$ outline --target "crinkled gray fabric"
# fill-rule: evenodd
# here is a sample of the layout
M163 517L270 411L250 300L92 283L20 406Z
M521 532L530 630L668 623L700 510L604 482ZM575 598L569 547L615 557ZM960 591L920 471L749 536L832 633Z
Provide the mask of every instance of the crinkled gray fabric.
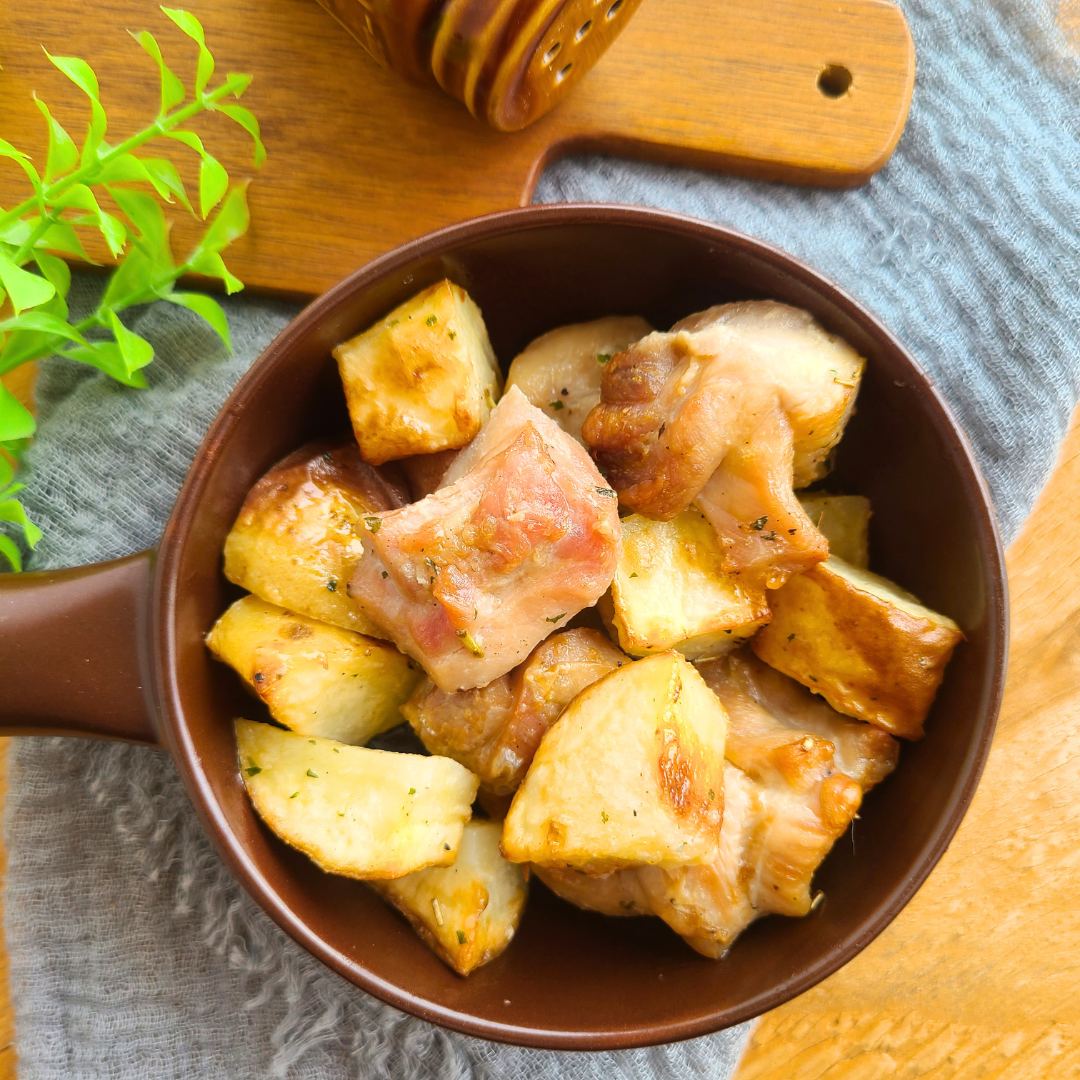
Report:
M494 1080L727 1077L747 1034L745 1029L655 1050L587 1055L521 1051L449 1034L385 1007L330 974L277 930L229 878L200 829L168 757L154 750L73 740L25 739L12 747L5 829L9 858L4 903L22 1080L89 1078L490 1078ZM849 193L797 189L601 159L564 161L544 176L537 200L598 199L659 205L724 222L779 244L823 269L881 314L935 377L968 432L992 487L1006 536L1015 534L1049 470L1078 392L1080 165L1075 73L1045 7L1034 0L907 0L919 57L919 76L910 123L893 161L866 188ZM40 436L28 455L30 512L47 530L32 565L64 567L125 554L155 543L202 433L232 385L293 312L284 305L236 298L227 304L237 351L227 359L210 332L188 313L162 304L143 313L135 325L158 349L146 392L127 391L86 368L47 363L39 386Z

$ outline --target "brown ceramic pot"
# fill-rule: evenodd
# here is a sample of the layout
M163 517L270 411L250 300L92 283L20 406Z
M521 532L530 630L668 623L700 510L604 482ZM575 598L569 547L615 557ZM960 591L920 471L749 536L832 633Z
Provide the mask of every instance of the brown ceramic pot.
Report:
M561 206L510 211L442 230L376 260L315 301L274 341L226 401L197 455L157 551L82 569L0 577L0 729L10 732L103 735L164 746L172 755L205 827L234 875L286 932L346 979L408 1012L475 1036L539 1047L592 1049L655 1044L705 1034L754 1016L805 990L848 961L898 914L945 850L973 795L991 741L1002 689L1007 637L1007 588L1002 554L988 494L964 437L926 377L893 336L851 297L807 267L763 243L699 221L638 209ZM904 746L899 770L868 797L852 840L842 839L816 876L827 901L805 920L770 917L752 926L721 962L695 954L658 919L618 920L580 912L535 886L520 932L506 953L465 980L452 973L420 942L402 919L360 883L327 875L276 839L255 816L238 773L231 718L259 713L231 671L210 658L202 638L235 593L220 573L222 542L250 486L269 466L302 443L345 422L343 395L329 350L423 287L447 275L466 287L482 308L498 356L507 361L534 336L557 325L615 313L642 314L659 327L718 301L770 296L807 309L869 359L856 413L842 444L832 488L868 495L874 506L871 543L875 567L958 620L968 638L953 658L921 742Z

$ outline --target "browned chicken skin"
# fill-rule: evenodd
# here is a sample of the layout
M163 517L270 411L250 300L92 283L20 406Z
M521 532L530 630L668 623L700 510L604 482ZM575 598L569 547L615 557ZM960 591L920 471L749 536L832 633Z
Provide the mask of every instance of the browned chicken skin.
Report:
M773 588L827 557L828 545L803 511L792 491L825 474L829 450L839 440L853 404L863 362L845 343L827 334L808 313L770 301L750 301L716 307L679 323L668 333L652 333L613 358L603 372L600 404L587 416L582 435L625 506L651 517L669 521L696 499L727 547L731 570L746 575L748 582Z

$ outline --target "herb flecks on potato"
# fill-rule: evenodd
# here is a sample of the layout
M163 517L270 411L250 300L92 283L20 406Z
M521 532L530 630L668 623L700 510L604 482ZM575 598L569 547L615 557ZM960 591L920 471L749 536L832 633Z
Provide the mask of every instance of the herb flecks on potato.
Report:
M415 665L388 643L300 616L250 595L235 602L219 619L207 637L207 644L218 658L231 665L266 704L273 719L298 733L360 746L402 721L400 708L423 675Z
M674 648L691 660L721 655L754 633L770 616L765 592L743 585L726 567L725 553L712 527L700 512L691 507L670 521L656 521L637 514L622 519L623 548L609 594L600 601L600 611L621 648L633 656L644 656Z
M354 432L363 458L371 464L463 447L475 436L500 397L501 377L479 308L463 289L446 279L421 292L360 335L334 348Z
M224 545L224 573L230 581L269 602L315 619L368 635L384 636L347 595L346 587L353 568L363 552L364 517L403 505L409 500L403 483L363 462L355 446L320 442L304 447L271 468L251 489Z
M240 719L235 722L240 772L257 813L282 840L306 854L324 871L360 879L393 879L429 866L447 866L453 864L478 786L478 781L468 770L448 758L392 753L312 738L265 724Z
M872 515L869 498L855 495L834 495L822 492L799 492L798 497L803 509L818 530L827 540L830 553L861 569L869 567L868 541L868 525Z
M526 660L513 671L480 688L446 693L427 680L418 687L401 711L431 753L452 757L478 775L485 790L496 795L511 795L523 779L542 738L570 702L581 690L630 660L597 630L577 628L556 633L537 646Z
M678 865L705 861L716 854L723 808L723 756L727 719L722 706L692 666L677 653L671 652L627 664L579 693L544 737L504 822L502 849L511 861L600 873L638 864Z
M494 959L510 944L522 917L528 893L527 879L523 868L504 859L499 850L501 827L496 821L472 820L466 824L453 866L425 868L391 881L370 881L371 885L406 917L423 941L458 974L465 975Z
M823 696L837 711L861 719L903 738L916 739L923 735L923 724L944 675L944 669L963 634L953 620L924 606L913 596L882 577L834 558L791 580L771 597L772 621L751 640L752 649L761 659Z
M569 434L584 445L582 426L589 413L600 401L602 371L613 356L635 341L649 334L653 329L643 318L614 316L557 328L532 341L512 362L507 377L507 388L517 386L532 403L550 416Z

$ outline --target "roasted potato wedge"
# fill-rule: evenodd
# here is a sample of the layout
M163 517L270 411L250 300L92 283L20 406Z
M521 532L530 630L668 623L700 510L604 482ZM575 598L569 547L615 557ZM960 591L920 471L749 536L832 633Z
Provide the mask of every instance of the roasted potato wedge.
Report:
M513 361L508 372L507 387L517 385L531 403L549 415L569 434L584 445L581 432L586 416L600 400L603 366L614 355L653 330L648 322L638 316L601 318L591 322L560 327L534 340Z
M295 732L362 746L374 736L402 722L401 707L424 673L390 644L300 616L250 595L235 602L219 619L207 637L207 645L218 658L231 665L267 705L272 718Z
M598 607L609 629L623 650L634 656L643 656L673 648L691 660L719 656L757 631L769 619L769 607L764 592L739 585L738 578L725 569L723 549L711 524L693 506L670 521L657 521L635 513L622 520L623 549L611 588Z
M836 556L791 580L771 596L772 621L750 641L758 657L823 696L839 712L864 720L900 737L917 740L923 733L923 723L944 675L944 669L963 634L953 620L926 607L911 595L881 576L852 566Z
M862 496L834 495L821 492L799 492L798 498L806 514L828 541L830 553L861 569L865 569L869 566L868 547L868 528L871 515L870 500Z
M451 866L426 868L390 881L370 881L371 886L402 912L426 944L458 974L466 975L497 957L511 941L520 922L528 894L527 878L523 868L504 859L500 852L501 823L487 820L471 820L465 825L456 859Z
M674 651L624 665L579 693L544 737L504 822L502 851L509 860L600 874L636 864L678 865L702 862L716 855L723 809L723 758L727 719L723 707L693 667Z
M453 692L442 691L429 680L419 685L401 711L430 752L450 756L477 774L486 791L499 795L512 794L520 784L543 736L578 692L630 660L597 630L581 628L556 633L537 646L521 665L482 688Z
M446 279L421 292L361 334L332 350L338 363L354 432L363 459L375 465L401 458L462 447L474 438L501 394L501 377L479 308L461 287Z
M229 580L266 601L317 620L373 636L382 634L347 595L346 589L353 567L364 551L360 535L365 515L404 506L410 499L403 483L363 462L355 446L312 443L271 468L252 488L224 544L224 573Z
M452 759L381 751L312 738L265 724L239 719L235 723L241 775L258 814L282 840L307 854L324 871L360 879L393 879L430 866L448 866L454 862L478 786L477 778Z

